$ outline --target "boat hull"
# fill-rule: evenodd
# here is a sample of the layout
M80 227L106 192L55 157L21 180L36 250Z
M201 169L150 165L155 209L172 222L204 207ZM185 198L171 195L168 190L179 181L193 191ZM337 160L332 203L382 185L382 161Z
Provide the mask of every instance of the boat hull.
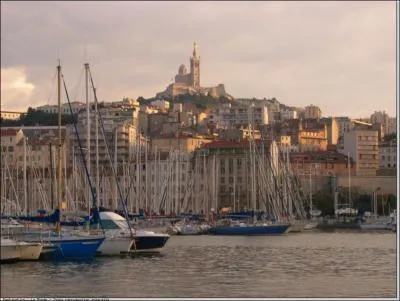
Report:
M131 247L134 241L135 240L130 237L107 237L104 241L100 246L96 252L96 256L115 256L129 253L131 249Z
M94 257L97 251L104 240L104 237L61 237L57 236L55 237L46 237L38 238L30 237L29 240L31 242L43 242L44 246L40 259L53 260L83 259L90 259Z
M20 248L20 260L38 260L42 251L43 247L43 245L39 243L21 243Z
M156 252L160 252L161 250L165 245L169 239L171 237L168 235L164 235L160 234L158 235L150 235L146 236L146 235L135 236L135 240L131 247L131 252L135 253Z
M360 227L363 230L392 230L392 228L391 224L361 224Z
M1 248L1 252L0 259L2 263L18 261L20 258L20 251L17 245L13 246L3 246L2 244Z
M210 229L210 234L219 235L240 235L244 236L261 235L281 235L287 233L289 230L289 225L269 225L265 226L229 226L225 226L215 227Z

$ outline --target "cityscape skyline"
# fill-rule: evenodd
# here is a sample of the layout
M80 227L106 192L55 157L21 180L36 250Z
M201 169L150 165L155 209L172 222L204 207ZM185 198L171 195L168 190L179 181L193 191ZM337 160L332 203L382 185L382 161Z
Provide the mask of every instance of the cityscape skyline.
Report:
M218 2L165 2L122 2L78 3L6 2L2 4L1 36L2 80L1 84L2 110L23 110L48 103L55 104L55 63L60 56L69 89L78 101L83 99L83 63L87 61L91 64L100 99L108 101L116 101L124 97L153 97L170 83L178 65L187 62L194 39L199 43L202 82L208 85L225 84L226 90L235 97L275 98L286 105L302 107L312 104L319 106L325 116L367 117L375 111L385 111L391 116L396 116L396 74L395 3L389 2L292 2L288 4L283 2L228 3Z

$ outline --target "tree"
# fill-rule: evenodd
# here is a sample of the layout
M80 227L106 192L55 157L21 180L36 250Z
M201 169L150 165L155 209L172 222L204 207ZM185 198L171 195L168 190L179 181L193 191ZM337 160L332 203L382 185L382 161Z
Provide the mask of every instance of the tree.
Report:
M334 200L333 195L323 190L320 190L313 195L313 207L318 209L322 211L322 215L334 215Z
M397 135L394 131L393 133L388 134L383 137L383 139L385 142L396 141L397 137Z
M139 96L137 100L140 104L142 104L146 103L146 99L144 97L140 96Z

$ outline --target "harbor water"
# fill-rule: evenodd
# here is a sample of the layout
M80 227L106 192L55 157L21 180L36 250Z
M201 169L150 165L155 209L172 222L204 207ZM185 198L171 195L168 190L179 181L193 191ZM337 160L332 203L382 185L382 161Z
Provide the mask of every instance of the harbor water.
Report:
M183 236L173 236L159 255L145 255L128 258L96 258L90 262L69 262L61 263L39 262L23 262L1 265L1 297L176 297L235 297L239 298L254 297L379 297L394 298L396 294L396 235L392 233L375 233L343 232L327 233L316 231L279 236L261 237Z

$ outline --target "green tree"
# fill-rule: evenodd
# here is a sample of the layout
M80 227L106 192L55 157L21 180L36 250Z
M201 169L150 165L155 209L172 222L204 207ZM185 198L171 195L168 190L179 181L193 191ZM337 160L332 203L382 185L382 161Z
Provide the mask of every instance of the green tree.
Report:
M318 209L322 211L322 215L333 215L334 213L334 199L332 195L324 190L320 190L313 195L313 207Z

